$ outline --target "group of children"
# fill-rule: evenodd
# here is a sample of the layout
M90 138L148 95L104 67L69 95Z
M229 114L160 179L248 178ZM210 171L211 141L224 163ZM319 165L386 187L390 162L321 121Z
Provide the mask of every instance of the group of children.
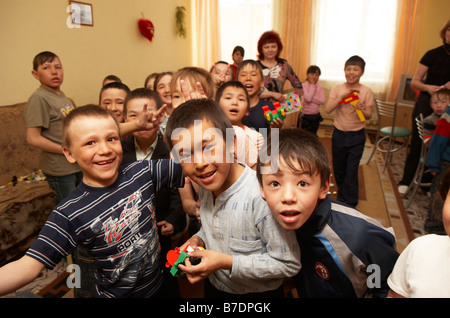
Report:
M62 113L64 119L52 119L63 126L54 152L63 157L76 173L82 171L82 180L74 190L60 200L36 240L23 257L0 268L0 294L6 294L32 281L44 267L51 269L63 258L82 246L93 259L93 292L95 297L174 297L164 267L166 247L160 238L183 230L183 213L200 216L198 227L180 249L189 245L195 250L188 255L202 259L194 266L188 258L178 266L192 283L204 280L205 297L284 297L284 283L290 277L300 297L386 297L389 291L388 278L398 258L393 231L351 207L353 197L342 190L352 183L354 164L357 160L363 126L358 120L353 105L340 105L341 96L358 90L360 97L355 107L370 118L373 99L370 90L358 82L364 71L364 60L353 56L345 65L346 82L333 89L326 105L326 111L336 110L336 129L339 135L332 137L343 162L336 162L333 153L333 166L341 164L344 172L338 183L344 203L329 199L330 163L327 151L317 136L302 129L281 129L281 119L269 124L262 114L262 106L272 104L259 98L263 82L261 67L255 60L245 60L237 67L236 80L228 80L217 88L210 72L194 67L183 68L172 74L164 86L170 88L171 99L164 99L158 91L158 75L153 84L154 91L144 88L128 91L115 82L103 86L98 106L90 105L75 108L68 100L51 107L44 103L42 113L52 118L54 113ZM62 68L58 57L48 55L37 61L35 73L47 76L36 77L47 94L61 96ZM324 102L322 96L305 92L307 103L319 104ZM312 90L320 90L316 76L309 77ZM126 95L106 97L109 90L122 90ZM34 123L40 132L46 132L49 124ZM122 115L118 116L111 107L122 107ZM272 161L262 160L261 152ZM162 216L160 210L173 211ZM311 68L313 74L321 71Z

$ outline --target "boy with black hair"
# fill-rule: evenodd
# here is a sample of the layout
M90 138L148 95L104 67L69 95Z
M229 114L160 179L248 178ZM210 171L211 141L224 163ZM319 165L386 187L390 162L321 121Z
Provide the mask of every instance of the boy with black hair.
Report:
M330 180L330 171L327 151L317 136L301 129L281 129L279 136L278 170L265 174L260 173L262 168L269 168L270 163L263 163L258 159L257 172L261 193L269 206L275 218L283 228L296 231L297 238L301 252L302 270L293 278L299 297L385 297L389 289L386 282L398 256L395 246L395 237L390 229L386 229L377 221L347 206L330 199L328 195ZM271 157L272 143L268 142L262 149ZM375 270L375 278L373 282L370 276L372 270Z
M160 266L160 247L154 214L154 195L163 187L176 187L183 186L184 179L180 165L168 159L155 161L146 161L136 162L127 166L120 166L122 159L122 148L120 142L119 124L109 112L97 106L86 106L75 109L63 121L63 150L67 160L72 163L78 163L83 172L83 179L78 188L56 206L40 233L38 238L27 251L25 256L0 268L0 294L6 294L27 284L36 278L44 267L51 269L64 257L72 252L78 244L86 248L94 259L95 275L95 296L104 298L121 297L149 297L156 294L162 282L162 270ZM164 107L157 112L150 113L148 117L160 120L163 115Z
M261 197L255 172L247 166L236 162L234 158L234 131L232 125L219 106L207 99L187 101L174 110L167 124L166 139L174 157L179 160L185 174L199 186L200 205L200 213L202 228L182 246L181 251L188 243L195 249L198 245L207 248L190 253L194 257L201 257L201 262L193 267L188 259L178 266L186 275L190 282L196 282L208 277L205 283L205 297L283 297L283 280L296 274L300 268L300 253L294 232L285 230L275 221L267 205Z
M346 82L333 87L325 107L328 114L335 110L334 128L332 138L332 158L333 170L338 188L337 200L348 204L353 207L357 207L359 196L358 171L359 165L364 149L366 138L365 130L366 122L372 116L372 108L374 104L374 97L372 91L366 86L360 83L360 78L364 75L365 62L360 56L352 56L345 63L344 69ZM342 103L343 98L354 92L358 93L358 101L354 106L349 103ZM360 119L358 112L362 114L365 120Z

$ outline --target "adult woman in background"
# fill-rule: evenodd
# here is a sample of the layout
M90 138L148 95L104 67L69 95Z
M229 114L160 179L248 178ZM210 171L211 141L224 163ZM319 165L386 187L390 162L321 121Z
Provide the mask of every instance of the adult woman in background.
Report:
M431 94L439 89L444 88L450 89L450 21L449 19L439 33L443 41L443 45L428 51L425 54L419 62L415 73L411 82L411 86L416 89L420 90L419 96L415 104L412 116L413 124L415 119L421 112L425 118L433 112L430 103ZM405 163L403 178L399 183L398 190L400 194L404 194L412 180L415 173L420 155L421 146L421 142L416 125L413 125L413 132L411 140L411 144L409 153Z
M258 42L258 62L262 67L264 78L264 90L259 97L262 99L267 99L273 101L284 101L283 88L286 80L289 80L295 90L302 94L302 84L292 68L286 60L279 57L283 47L279 34L274 31L267 31L262 34Z

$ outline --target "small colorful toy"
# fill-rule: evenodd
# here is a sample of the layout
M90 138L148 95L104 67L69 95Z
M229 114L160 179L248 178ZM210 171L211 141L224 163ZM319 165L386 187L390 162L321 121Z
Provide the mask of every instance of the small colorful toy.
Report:
M285 110L285 113L297 112L302 110L300 95L296 91L285 94L284 93L285 100L282 104Z
M350 103L354 107L359 118L361 122L365 122L365 118L361 110L356 108L355 106L356 104L359 100L358 94L357 92L353 92L348 95L343 97L342 100L337 104L346 104Z
M192 265L196 265L200 263L201 259L197 257L190 257L188 253L195 251L189 244L183 252L181 252L179 247L175 247L175 249L168 251L166 257L167 261L165 265L167 268L171 267L170 272L174 277L180 277L184 275L184 274L178 267L179 264L183 264L186 258L189 258ZM203 249L202 247L198 247L198 249Z
M263 113L264 111L264 116L266 119L268 123L272 123L276 118L279 118L283 120L286 116L285 113L285 109L281 106L279 102L274 102L273 105L275 109L271 111L267 105L262 107Z

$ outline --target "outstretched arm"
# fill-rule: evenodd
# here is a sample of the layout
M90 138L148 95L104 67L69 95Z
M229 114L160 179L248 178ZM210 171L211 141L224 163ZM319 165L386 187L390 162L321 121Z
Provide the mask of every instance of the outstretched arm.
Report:
M26 255L18 260L7 264L0 268L0 296L13 292L18 289L32 282L40 273L44 268L44 264L29 256Z

